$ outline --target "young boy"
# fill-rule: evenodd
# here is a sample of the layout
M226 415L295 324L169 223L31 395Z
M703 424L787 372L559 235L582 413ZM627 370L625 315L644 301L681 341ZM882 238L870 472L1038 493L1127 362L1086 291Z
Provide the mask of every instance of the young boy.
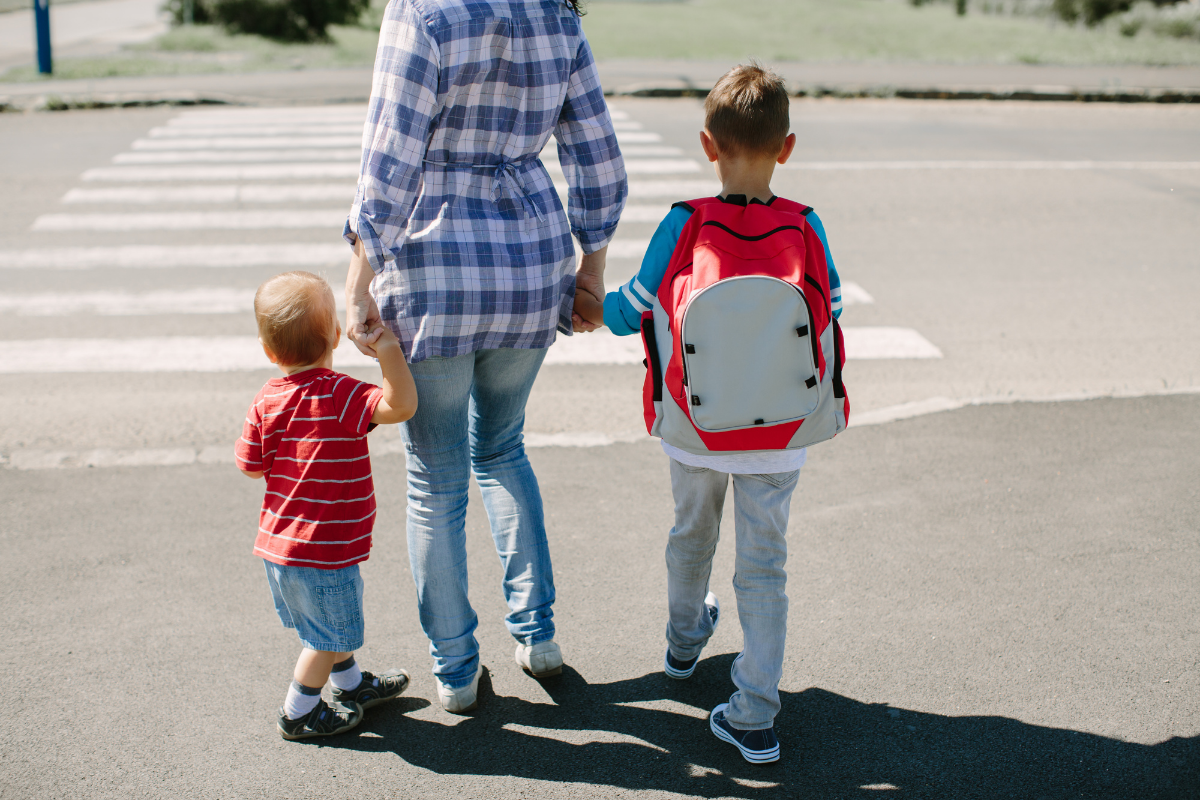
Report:
M358 668L353 655L363 644L362 584L358 564L368 558L376 508L366 434L372 425L396 423L409 419L417 408L416 390L397 338L386 328L374 346L382 369L383 389L332 371L332 354L342 335L331 288L324 279L303 271L278 275L259 286L254 303L260 340L266 356L284 375L268 381L251 405L235 453L238 466L247 477L267 479L254 553L263 558L276 610L284 626L296 629L303 647L278 720L279 733L288 740L330 735L351 729L360 723L364 709L402 694L410 679L402 669L376 675ZM332 707L320 698L326 680L332 681Z
M734 485L736 548L735 591L744 638L743 650L733 663L732 678L738 690L710 714L710 728L717 737L737 747L746 760L756 764L779 760L779 746L772 723L780 708L778 685L782 675L788 602L785 592L786 533L790 501L805 455L804 448L698 456L665 441L676 511L666 550L669 616L664 670L670 678L685 679L692 675L701 651L717 627L720 606L708 586L730 474ZM700 141L722 184L720 201L744 206L775 201L769 184L776 164L786 163L795 145L795 134L789 134L789 97L782 79L756 65L736 67L720 79L706 100L706 122ZM643 313L650 310L686 224L694 210L680 203L663 220L653 237L637 276L601 302L581 289L576 296L576 312L592 325L606 324L617 336L638 333ZM828 265L831 313L840 315L841 288L818 215L808 212L806 220L818 236Z

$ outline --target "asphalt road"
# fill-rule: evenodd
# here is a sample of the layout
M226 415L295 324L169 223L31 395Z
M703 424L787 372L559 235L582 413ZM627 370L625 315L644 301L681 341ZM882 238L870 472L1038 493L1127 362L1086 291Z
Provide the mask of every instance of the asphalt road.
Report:
M1178 166L1196 160L1200 110L1189 108L819 101L793 107L803 169L780 170L774 189L819 209L841 272L870 298L846 309L846 326L905 327L937 346L942 358L853 360L846 369L853 416L880 421L965 403L987 404L853 429L812 451L794 502L789 593L792 603L779 766L755 769L706 731L705 714L731 692L726 672L741 639L730 613L689 684L663 679L664 574L661 555L671 510L665 456L640 433L640 366L566 364L544 368L528 410L531 441L616 444L531 449L546 499L558 589L559 636L572 669L540 686L512 664L494 559L478 502L470 510L471 572L490 689L478 715L463 720L440 712L416 615L403 538L403 458L387 452L394 430L373 434L381 519L367 574L367 668L405 666L415 677L409 697L373 711L359 731L312 746L279 741L272 722L297 646L274 618L250 544L260 489L227 464L17 470L19 457L38 453L226 447L266 371L0 374L0 661L10 677L1 691L0 797L305 797L338 793L375 797L850 797L1187 798L1200 796L1199 498L1200 302L1200 170ZM28 298L252 288L281 266L172 269L13 267L5 255L80 246L329 243L336 230L33 232L43 214L170 210L174 207L62 205L84 171L104 165L177 111L132 111L0 116L0 284L0 342L253 334L251 314L30 314ZM622 100L613 104L685 158L699 159L697 102ZM731 551L722 547L713 586L730 601ZM653 223L627 222L618 237L631 244L649 237ZM611 285L634 273L633 257L611 262ZM1045 403L1110 393L1129 398Z

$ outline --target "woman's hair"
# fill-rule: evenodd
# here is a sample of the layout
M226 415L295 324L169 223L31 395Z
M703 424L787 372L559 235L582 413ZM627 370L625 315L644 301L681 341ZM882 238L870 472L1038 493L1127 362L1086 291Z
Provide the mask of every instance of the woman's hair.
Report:
M565 0L566 6L572 11L579 16L583 16L585 12L583 11L582 0Z
M259 286L254 299L254 307L260 338L283 366L298 366L316 363L324 357L329 348L336 326L336 306L331 288L323 278L308 272L295 271L278 275Z

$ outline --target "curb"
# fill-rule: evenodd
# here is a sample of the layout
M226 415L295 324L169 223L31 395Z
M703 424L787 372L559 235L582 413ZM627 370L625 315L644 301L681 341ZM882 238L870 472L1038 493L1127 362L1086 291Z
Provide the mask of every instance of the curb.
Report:
M887 86L847 87L808 86L791 88L792 96L802 98L875 99L960 100L1017 101L1112 103L1145 103L1178 104L1200 103L1200 89L1123 89L1118 91L1084 90L1067 87L1002 88L978 89L912 88ZM696 87L635 87L606 90L605 95L611 97L683 98L705 99L710 90Z
M1013 88L1006 87L953 89L882 86L841 87L840 86L793 86L790 93L797 98L944 100L981 101L1024 101L1047 102L1190 104L1200 103L1200 89L1156 89L1086 90L1067 87L1045 87ZM0 113L173 106L229 105L241 106L278 105L281 99L261 96L189 91L180 93L91 93L0 96ZM711 89L692 86L656 86L634 85L604 91L607 97L664 98L705 98ZM334 98L305 100L303 105L314 105L367 102L368 97L350 94ZM298 104L285 101L283 105Z

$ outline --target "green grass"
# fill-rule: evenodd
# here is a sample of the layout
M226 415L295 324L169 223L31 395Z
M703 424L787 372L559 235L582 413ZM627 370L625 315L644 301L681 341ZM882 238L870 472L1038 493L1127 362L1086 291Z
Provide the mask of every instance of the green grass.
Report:
M348 67L370 67L373 63L379 31L373 27L335 26L330 28L331 44L286 44L251 35L230 35L212 26L198 25L176 28L147 44L128 46L119 53L105 57L56 60L54 79L75 79L121 76L162 75ZM0 76L0 81L31 81L40 78L33 66L12 69Z
M743 58L751 56L770 61L908 61L966 63L1129 64L1200 64L1200 42L1159 37L1147 32L1133 37L1123 36L1114 28L1079 29L1048 18L1004 16L974 13L958 18L949 4L931 4L915 7L903 2L880 0L692 0L688 2L597 2L588 6L584 24L597 58Z
M583 21L597 58L654 58L741 59L752 56L770 61L1103 64L1200 65L1200 41L1159 36L1146 28L1134 36L1123 36L1116 25L1087 30L1042 17L1020 17L973 13L958 18L949 4L932 3L917 8L898 0L691 0L687 2L621 2L593 0ZM55 77L62 79L371 66L374 59L381 8L375 5L360 26L331 27L331 44L284 44L253 36L226 34L210 26L178 28L145 45L131 46L109 57L57 60ZM0 81L38 80L33 66L12 69L0 75Z

